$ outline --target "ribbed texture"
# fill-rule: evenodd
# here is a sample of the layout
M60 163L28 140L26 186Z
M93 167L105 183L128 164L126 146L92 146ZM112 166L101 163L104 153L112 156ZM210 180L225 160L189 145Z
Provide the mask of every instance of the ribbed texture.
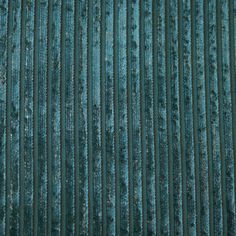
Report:
M49 0L0 0L0 235L149 235L236 235L236 208L235 204L236 164L236 49L236 0Z

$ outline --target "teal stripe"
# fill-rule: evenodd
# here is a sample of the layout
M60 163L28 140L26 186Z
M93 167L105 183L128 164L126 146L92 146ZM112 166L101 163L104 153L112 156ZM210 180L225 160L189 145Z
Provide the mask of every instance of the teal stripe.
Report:
M9 35L13 34L12 33L12 3L10 0L8 3L8 19L7 32L9 38L7 44L7 71L6 75L7 79L6 88L6 97L7 101L6 106L6 160L9 159L9 161L6 161L6 205L5 204L6 210L6 221L5 234L8 236L10 233L10 208L6 206L11 204L10 195L10 162L11 164L10 155L10 147L11 149L10 142L10 131L11 125L10 118L11 108L10 104L11 100L11 71L12 67L11 62L11 47L12 39Z
M49 81L51 78L51 108L50 106L51 114L51 120L48 116L48 124L51 128L51 140L52 144L51 149L51 197L50 195L52 205L47 207L51 207L51 233L60 233L61 214L61 208L60 204L61 198L61 188L60 184L61 178L61 169L60 156L61 158L60 149L60 115L60 69L61 65L60 60L60 34L61 26L57 23L60 22L61 12L61 1L52 1L51 12L50 11L51 17L51 49L51 53L49 54L51 62L50 77L47 77ZM48 42L48 46L50 45Z
M142 204L143 214L142 223L143 231L143 235L147 235L147 190L146 183L147 185L146 168L146 136L145 115L145 96L144 87L145 81L144 83L145 78L144 71L145 66L144 65L144 36L142 33L144 30L144 1L140 0L139 3L139 19L140 25L139 29L140 47L139 53L140 61L139 66L140 64L140 97L141 103L140 101L141 123L141 142L142 164Z
M223 117L224 123L223 121L224 137L223 135L225 146L224 150L225 154L226 181L226 184L227 220L228 228L228 234L232 235L236 234L236 228L235 223L236 223L235 200L234 172L234 160L233 137L232 109L232 100L230 92L231 92L231 83L230 62L230 58L229 31L229 5L228 1L222 1L221 9L222 19L222 80L222 102L223 108L222 106Z
M105 55L104 62L100 62L105 64L105 81L104 79L105 87L105 107L104 105L105 113L105 140L106 148L105 146L106 156L106 173L104 170L103 175L105 175L106 181L106 185L103 187L106 188L106 211L107 222L106 231L108 235L115 235L115 225L116 221L115 214L115 158L114 145L115 147L114 138L114 89L113 50L114 43L113 34L114 27L113 10L114 4L112 1L106 0L105 3L105 9L104 13L105 21L105 38L106 42L105 47Z
M93 190L93 154L92 143L93 145L92 138L92 36L93 38L92 29L92 19L92 1L88 1L88 23L87 27L88 32L87 43L87 56L88 54L87 61L88 68L87 81L88 101L87 105L88 107L87 112L88 110L88 120L87 124L88 134L88 183L88 204L89 210L88 214L89 220L89 225L88 234L91 235L94 233L93 227L94 215L93 210L94 212L93 197L94 195Z
M219 122L219 100L217 94L218 94L217 71L217 53L215 49L216 47L216 11L214 11L216 5L216 1L210 1L209 4L209 35L209 80L210 106L211 140L212 140L211 147L212 151L213 173L213 189L215 189L213 197L214 213L215 217L214 218L214 225L215 227L214 232L220 235L224 234L223 233L223 229L222 206L222 195L221 176L220 145Z
M79 57L78 61L79 71L78 79L79 85L79 89L78 93L79 99L78 107L79 113L78 127L79 145L79 155L77 158L79 162L79 176L78 174L79 182L78 190L79 192L79 197L78 212L80 221L79 224L79 235L84 235L88 233L88 179L88 157L87 153L88 147L88 136L87 121L88 117L87 108L88 101L87 84L87 75L88 71L87 62L87 39L88 35L87 30L88 22L87 18L88 14L88 6L86 1L82 1L79 5L78 18L79 16L79 36L77 44L79 51Z
M203 26L204 21L203 10L204 6L203 5L203 1L199 1L201 2L196 3L196 29L195 27L196 33L196 79L197 99L198 115L197 113L198 125L198 129L199 155L200 179L199 178L200 184L200 204L201 208L202 228L202 233L208 235L210 234L209 213L210 215L209 208L209 195L208 172L209 171L208 164L207 144L206 129L206 105L205 82L205 76L204 65L205 61L204 54L204 48L203 44L205 35L203 30L204 24Z
M117 16L118 14L117 27L117 66L118 72L117 76L118 84L118 105L117 103L118 109L118 137L119 147L117 151L118 157L119 166L120 166L119 172L119 176L118 183L116 183L120 185L120 195L118 196L120 199L120 235L128 235L129 231L129 200L128 171L128 127L127 104L127 82L126 78L127 68L127 57L126 53L127 43L127 35L126 28L127 24L126 13L127 8L126 1L120 0L118 2Z
M213 191L212 175L213 175L212 154L211 145L212 147L212 142L210 132L211 125L210 120L210 99L209 93L210 95L209 89L210 85L209 80L209 69L208 65L209 61L209 34L208 36L209 29L208 20L209 22L208 16L209 14L208 5L206 2L203 7L204 7L204 43L205 47L204 48L205 68L205 86L206 92L205 90L206 96L206 115L207 137L207 141L208 161L208 166L209 170L208 174L209 188L209 204L210 230L210 234L213 234L214 230L214 226L213 213L214 215L213 206L214 208L213 201L213 194L211 194Z
M37 235L38 227L38 56L39 44L38 40L39 36L37 29L34 32L34 40L35 44L34 51L34 71L33 84L34 82L33 89L33 135L34 139L33 143L34 151L33 150L34 158L34 188L33 205L34 203L33 212L33 222L34 226L33 227L33 231L34 235ZM36 1L35 4L34 26L34 30L35 29L39 27L39 8L38 1Z
M168 149L168 177L169 183L168 181L169 201L169 225L170 235L174 234L174 217L173 188L173 160L172 141L171 130L172 132L171 125L171 86L170 82L171 78L171 68L170 70L171 64L171 54L170 56L171 42L170 21L170 4L169 0L167 2L166 0L165 11L165 25L166 27L165 34L166 66L166 89L167 111L167 139L168 145L167 143Z
M36 1L16 0L1 0L0 5L0 234L5 235L189 235L234 235L236 230L235 207L235 126L235 2L230 0L210 1L180 0L169 1L159 0L102 0L98 1L92 0L44 0Z
M105 36L106 32L106 23L105 19L106 9L105 1L101 1L101 6L100 4L101 10L101 18L100 33L101 31L100 38L100 91L100 98L101 106L100 104L101 114L101 162L102 188L102 231L104 235L107 235L107 196L106 192L107 181L106 177L107 167L106 143L105 134L106 136L106 120L105 116L106 112L105 103L106 102L105 97L106 90L105 85L106 76L105 55L106 40Z
M0 234L4 234L6 231L6 203L7 199L6 190L7 189L6 184L7 184L6 177L7 154L6 151L6 125L7 115L6 111L7 103L7 76L8 72L7 67L8 59L7 61L8 49L8 43L7 39L8 33L8 21L9 17L8 6L8 1L3 1L5 2L1 2L0 9L0 67L0 123L0 131L1 129L0 136L0 170L1 168L0 175Z
M101 2L96 1L92 1L92 7L91 11L92 15L92 25L90 30L92 30L92 37L91 44L92 48L91 53L91 64L92 66L90 79L92 80L91 90L92 120L91 126L92 128L92 156L93 166L92 170L93 174L93 203L94 201L93 210L93 223L94 225L93 230L93 234L100 235L102 234L102 177L101 170L102 172L101 145L102 138L101 135L101 74L101 37L101 22L98 20L101 19Z
M161 234L170 234L169 227L170 218L169 203L169 190L168 186L169 176L169 165L167 160L168 158L168 147L167 124L167 100L166 93L167 95L166 80L166 67L167 61L166 46L165 37L167 33L166 21L167 17L166 5L164 1L157 1L157 8L160 8L160 11L157 11L158 20L157 37L157 69L158 67L157 76L157 92L158 126L158 152L160 160L159 163L159 171L158 182L160 197L159 195L160 207L160 227Z
M114 0L114 27L113 31L114 45L113 59L114 71L114 119L114 125L115 133L114 132L115 143L115 192L116 220L116 235L120 235L121 218L120 213L120 204L121 206L120 199L120 182L119 184L120 177L120 173L119 152L119 123L118 106L119 102L118 101L118 88L119 84L118 75L118 37L116 37L118 32L118 0Z
M80 31L79 24L79 7L78 1L75 1L74 6L75 10L74 25L74 113L75 111L74 118L74 129L75 127L74 134L75 145L74 150L75 155L74 164L74 170L75 192L74 190L75 198L75 235L79 235L80 227L79 223L80 223L79 213L78 215L77 212L79 212L79 150L80 152L79 143L79 109L78 105L79 101L79 87L78 89L79 81L79 29Z
M159 164L159 157L160 159L158 145L159 141L158 132L158 89L157 76L158 72L157 63L157 56L158 52L157 47L158 46L157 41L157 34L158 30L157 25L158 21L157 14L157 1L153 1L152 4L152 12L153 22L152 33L153 49L152 47L153 53L153 106L154 132L154 136L155 166L155 189L156 219L156 234L160 235L161 233L161 227L160 223L161 219L160 204L160 191L158 183L158 179L160 171Z
M65 10L64 14L65 33L64 43L65 49L64 53L65 58L64 71L65 86L64 90L65 120L65 141L64 139L65 145L65 182L65 202L66 206L65 210L65 214L66 221L65 225L66 229L65 233L68 235L74 234L74 221L75 213L74 209L75 205L74 192L74 1L65 1L64 4Z
M229 8L228 6L229 12L229 30L230 58L230 68L231 82L231 86L232 106L232 121L235 125L236 119L236 108L234 104L235 104L236 99L236 95L235 91L236 87L235 84L236 84L234 79L236 75L235 74L235 38L236 40L235 33L235 25L234 23L235 19L234 14L235 10L234 9L236 4L232 1L229 1ZM236 126L234 125L233 126L233 141L234 158L235 160L236 141ZM235 166L236 162L234 160L234 176L235 176ZM235 182L234 183L234 189L235 187L236 181L235 177L234 178Z
M146 166L143 168L146 168L147 193L147 222L148 220L147 229L147 235L155 234L156 230L156 217L155 184L155 167L154 144L154 135L153 131L154 127L153 120L153 60L152 49L153 45L152 38L152 24L153 20L152 15L152 1L144 1L144 6L143 10L144 16L144 33L143 31L144 39L144 47L143 51L144 55L143 54L144 60L144 75L143 73L144 79L144 90L145 102L144 109L145 113L146 141Z
M128 128L128 156L130 157L128 163L128 171L129 199L129 235L133 235L134 227L133 207L134 203L133 190L133 165L132 167L133 159L133 127L132 116L133 118L132 105L131 107L132 103L131 93L132 89L131 70L131 59L130 61L131 55L130 51L131 45L131 23L130 19L131 15L130 9L131 11L131 5L129 1L126 2L127 7L126 24L126 32L127 48L126 52L127 62L127 93L127 106Z
M25 24L26 28L25 43L26 50L25 55L25 82L24 105L24 111L25 121L24 119L25 124L24 129L25 134L24 161L25 169L24 173L25 177L25 185L23 190L25 191L25 200L24 205L25 203L24 214L24 231L27 236L33 231L33 216L32 218L33 210L33 164L34 166L33 159L33 79L32 81L34 70L34 50L33 52L34 44L34 10L35 4L27 2L26 7L26 19Z
M20 101L19 103L20 93L20 38L21 22L20 18L21 14L21 5L20 1L15 1L10 3L9 8L11 16L9 19L9 29L8 33L11 34L11 40L8 46L8 64L9 68L8 75L8 106L7 113L8 111L7 124L8 128L7 149L7 156L8 160L7 171L8 186L7 191L8 204L12 206L11 209L8 209L7 220L7 230L6 234L19 234L19 223L20 219L19 200L19 167L20 163L19 146L19 109Z
M221 175L222 193L222 197L223 217L223 234L227 234L228 233L227 224L228 226L227 215L227 205L226 188L225 157L224 149L225 147L225 140L223 136L224 135L223 116L223 111L222 90L222 40L222 32L221 30L222 26L222 22L220 18L222 16L221 13L221 5L219 1L217 1L216 4L216 22L217 50L217 62L218 72L217 70L218 78L218 86L219 106L219 123L220 121L219 128L220 137L221 157Z
M60 131L61 143L60 147L61 161L61 222L60 229L61 235L65 236L66 234L66 149L65 147L66 143L65 138L66 136L65 131L66 133L65 120L66 120L65 115L66 111L65 102L65 95L66 91L65 86L66 81L65 66L66 58L65 60L66 50L66 38L65 33L66 35L65 27L66 21L65 0L62 0L61 7L61 40L60 44L61 48L60 47L61 52L60 57L61 55L60 61L61 59L60 84Z
M52 16L51 18L52 10L52 2L48 2L48 22L47 26L48 36L48 42L47 59L48 63L47 68L47 159L48 163L47 168L47 179L48 177L47 189L48 193L47 194L47 233L49 236L51 235L52 211L51 204L52 206L52 172L51 174L52 166L52 136L51 123L52 115L51 111L52 95L51 96L52 88L52 77L51 73L52 69L52 52L51 48L52 42L51 43L52 38L51 34L52 30Z
M186 160L187 155L183 152L186 150L186 144L185 146L186 141L185 136L185 125L192 124L189 122L185 124L184 119L184 111L186 106L183 102L187 100L184 93L184 71L183 52L183 48L184 44L183 41L184 37L183 32L184 28L183 21L183 13L184 9L183 7L182 0L179 1L178 2L178 38L179 36L178 45L178 55L179 61L178 65L179 89L179 116L180 121L179 123L180 127L179 130L180 134L179 138L182 140L181 145L181 155L182 185L182 221L186 223L185 224L183 224L182 234L187 235L189 225L188 220L187 195L186 164L187 164L185 160ZM186 41L190 39L188 37ZM192 235L195 232L191 232ZM185 35L188 36L190 35Z
M47 229L46 227L47 219L47 144L47 137L46 139L47 131L47 96L46 98L47 90L47 82L46 78L47 74L47 67L48 63L47 58L47 44L48 34L47 30L48 18L48 2L43 0L39 2L39 27L38 42L39 48L38 55L38 112L38 133L34 135L38 135L38 189L38 234L45 234Z
M25 3L26 2L22 1L21 18L21 44L20 73L20 137L24 137L24 82L25 70L24 66L25 62ZM24 187L24 138L20 139L20 234L23 234L24 230L24 199L23 195Z
M132 154L129 165L130 169L130 181L132 184L130 187L130 199L133 198L132 202L134 203L130 202L130 208L133 212L133 234L136 235L142 232L142 170L141 147L141 139L140 106L140 95L139 58L140 47L139 30L139 1L133 1L128 5L127 14L127 18L129 25L127 28L127 40L129 40L129 58L127 58L129 61L129 67L127 73L129 73L129 77L126 77L130 80L129 82L130 90L129 95L130 103L129 114L131 126L130 129L131 134L130 134L132 142L130 149L132 150L130 155Z
M197 216L196 208L195 179L195 157L196 157L194 149L194 132L193 103L192 92L193 94L192 79L193 73L192 68L190 64L192 55L191 46L192 41L191 40L191 23L191 1L187 1L183 3L183 16L182 20L183 34L183 87L183 93L182 98L184 98L183 104L180 106L184 106L183 112L184 120L184 129L185 143L183 152L184 152L186 164L186 192L187 210L186 208L187 222L186 231L192 235L196 235L197 228L197 224L196 220ZM185 178L183 175L183 179Z

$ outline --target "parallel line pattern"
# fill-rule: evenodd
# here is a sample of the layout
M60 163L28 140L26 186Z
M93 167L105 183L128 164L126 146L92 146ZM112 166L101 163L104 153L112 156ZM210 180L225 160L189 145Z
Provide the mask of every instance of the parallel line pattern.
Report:
M50 0L0 0L0 235L79 235L236 235L236 160L236 63L236 4L233 0Z

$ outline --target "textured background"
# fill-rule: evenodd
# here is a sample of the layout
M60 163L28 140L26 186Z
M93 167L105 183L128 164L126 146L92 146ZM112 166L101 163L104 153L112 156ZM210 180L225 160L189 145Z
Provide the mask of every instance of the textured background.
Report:
M236 0L230 0L90 0L0 0L0 235L149 235L236 235L235 181L236 165L236 80L235 72L236 64Z

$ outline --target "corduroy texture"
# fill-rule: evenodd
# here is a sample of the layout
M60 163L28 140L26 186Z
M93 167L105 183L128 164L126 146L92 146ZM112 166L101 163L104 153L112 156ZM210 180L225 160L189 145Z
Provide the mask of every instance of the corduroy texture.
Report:
M235 177L236 139L236 0L60 0L0 0L0 235L40 235L181 235L236 235Z

